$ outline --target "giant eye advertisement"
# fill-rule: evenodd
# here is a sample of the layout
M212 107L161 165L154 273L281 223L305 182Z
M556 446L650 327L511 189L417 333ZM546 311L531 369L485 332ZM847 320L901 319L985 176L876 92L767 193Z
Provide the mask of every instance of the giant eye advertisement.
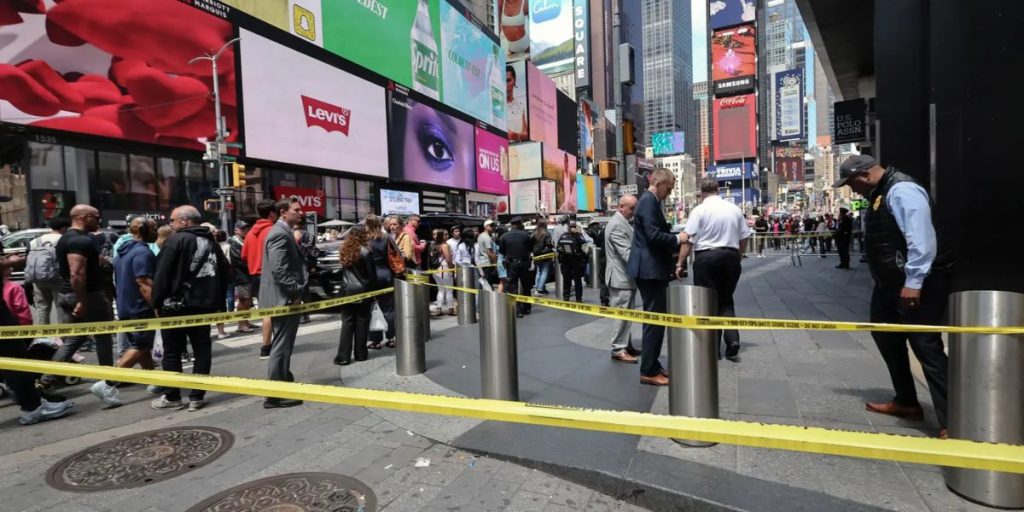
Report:
M390 144L391 179L471 190L476 190L476 151L473 125L438 110L413 98L397 88L389 93L390 130L388 139Z
M243 75L243 94L246 101L245 126L246 156L250 157L381 177L388 176L385 95L383 88L310 57L304 55L243 29L240 33L240 46Z
M0 2L0 121L52 129L194 149L204 147L196 139L215 136L214 105L212 101L212 68L210 60L188 61L220 47L233 37L231 23L176 0L79 0L53 3L41 1ZM220 55L218 72L222 110L230 134L237 134L234 51L230 46Z

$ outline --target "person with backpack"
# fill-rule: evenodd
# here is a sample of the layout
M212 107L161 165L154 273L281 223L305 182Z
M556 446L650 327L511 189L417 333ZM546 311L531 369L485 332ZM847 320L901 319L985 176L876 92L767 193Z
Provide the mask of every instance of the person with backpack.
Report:
M60 286L60 275L56 257L56 246L61 237L70 225L70 220L65 217L54 217L49 220L50 233L44 234L30 243L24 273L24 280L26 284L33 284L33 304L35 308L35 323L41 325L51 324L51 316L58 294Z
M539 220L535 229L532 235L533 243L533 252L534 258L545 256L554 252L554 245L552 237L547 228L547 223L543 220ZM550 258L545 259L540 259L535 261L536 270L534 287L532 293L533 296L545 296L548 294L546 286L553 264Z
M575 290L576 302L582 302L584 266L586 262L586 255L583 249L585 241L579 232L575 220L568 223L568 231L561 235L557 242L558 259L563 279L563 295L562 300L569 301L570 293Z

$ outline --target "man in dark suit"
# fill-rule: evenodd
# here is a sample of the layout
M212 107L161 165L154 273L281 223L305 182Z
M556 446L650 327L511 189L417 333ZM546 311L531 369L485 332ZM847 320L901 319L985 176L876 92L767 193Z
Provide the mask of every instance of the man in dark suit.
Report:
M852 234L852 220L849 215L849 210L845 208L840 208L839 220L834 235L839 256L839 264L834 268L843 269L849 269L849 252Z
M673 235L665 218L662 201L670 194L675 184L675 176L663 167L652 172L649 189L641 195L634 214L634 234L627 264L627 274L634 279L642 298L644 311L665 313L667 309L667 287L674 274L673 253L680 245L682 235ZM663 386L669 383L668 374L659 361L664 335L664 327L647 324L643 325L641 364L641 383L650 385Z
M263 250L263 274L258 297L261 309L301 303L308 281L308 273L303 254L293 234L294 227L299 224L303 216L299 201L294 198L280 200L274 205L279 216L277 222L269 229ZM279 381L294 381L290 369L290 361L300 320L300 314L274 318L272 324L273 328L267 379ZM302 404L301 400L266 398L264 408L290 407Z

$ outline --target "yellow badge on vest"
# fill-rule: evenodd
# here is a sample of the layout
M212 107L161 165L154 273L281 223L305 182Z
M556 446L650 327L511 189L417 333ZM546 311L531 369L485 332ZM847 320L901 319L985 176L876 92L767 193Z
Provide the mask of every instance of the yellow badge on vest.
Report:
M872 209L873 211L877 211L881 205L882 197L880 194L875 200L873 203Z

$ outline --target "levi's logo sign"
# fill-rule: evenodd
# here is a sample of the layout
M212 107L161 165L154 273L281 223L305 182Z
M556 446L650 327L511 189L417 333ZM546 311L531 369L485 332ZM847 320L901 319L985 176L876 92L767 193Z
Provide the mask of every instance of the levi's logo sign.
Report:
M303 95L301 95L307 127L318 126L329 132L334 131L338 131L347 136L349 135L349 126L351 114L350 110Z

